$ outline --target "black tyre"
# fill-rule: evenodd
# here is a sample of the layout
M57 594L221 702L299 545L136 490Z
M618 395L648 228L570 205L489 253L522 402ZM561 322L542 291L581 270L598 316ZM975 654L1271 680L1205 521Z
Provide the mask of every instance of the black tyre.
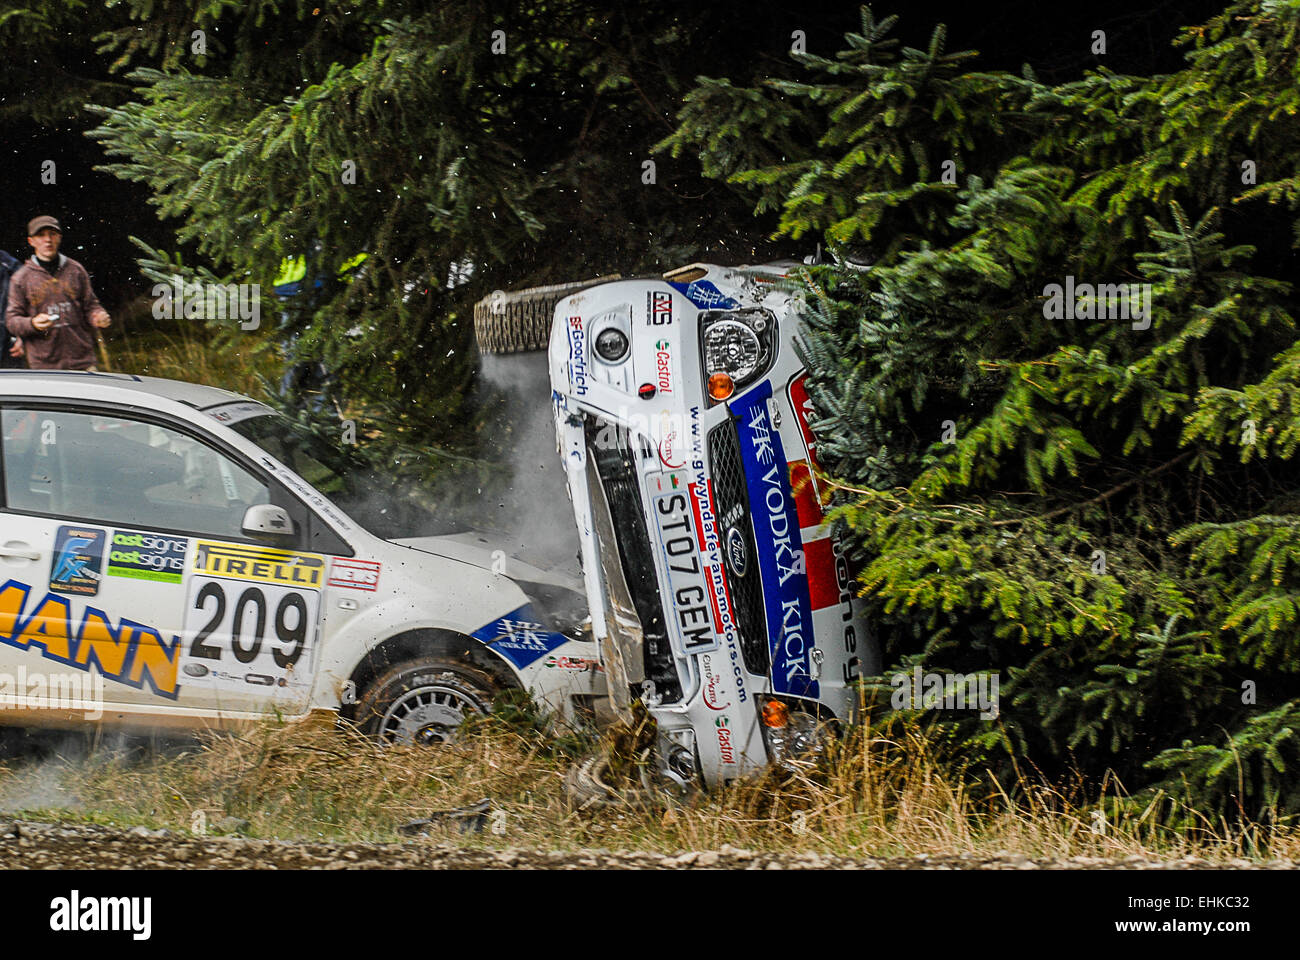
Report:
M571 767L566 776L565 785L565 794L573 810L580 812L604 806L620 799L618 792L604 780L607 774L607 761L603 756L587 757Z
M464 663L437 657L428 657L407 661L397 665L375 679L366 689L358 701L355 715L357 724L364 733L385 742L409 744L434 744L451 740L460 724L470 715L490 713L494 698L501 688L498 682L488 674Z
M627 780L619 787L612 786L608 757L603 753L580 761L570 768L565 778L565 795L572 812L583 812L602 808L611 805L621 805L641 808L677 804L699 792L694 785L683 787L651 770L643 771L637 779Z
M563 298L595 284L620 278L618 274L587 281L535 287L511 292L497 291L474 304L474 330L480 352L487 354L504 354L545 350L548 344L555 305Z

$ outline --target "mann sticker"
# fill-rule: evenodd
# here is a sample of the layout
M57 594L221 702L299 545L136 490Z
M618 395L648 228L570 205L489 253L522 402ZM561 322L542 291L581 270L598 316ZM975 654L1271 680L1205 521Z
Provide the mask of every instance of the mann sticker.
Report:
M115 621L104 611L86 604L77 616L69 600L49 592L38 600L30 584L11 579L0 586L0 642L27 651L39 650L44 658L87 672L93 668L106 678L136 689L148 689L160 697L175 701L179 695L178 672L180 641L176 635L166 640L158 629L124 617Z
M70 526L60 526L57 532L49 582L49 589L54 592L73 595L94 596L98 593L101 575L105 537L105 530Z
M116 529L112 537L106 571L109 576L178 584L182 581L189 538Z
M325 561L323 556L201 540L197 542L192 570L199 574L255 582L318 589L324 581Z

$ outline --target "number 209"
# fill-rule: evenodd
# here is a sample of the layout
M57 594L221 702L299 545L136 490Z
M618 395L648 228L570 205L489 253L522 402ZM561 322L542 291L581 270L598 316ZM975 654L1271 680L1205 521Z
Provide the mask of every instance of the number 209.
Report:
M267 603L265 593L255 585L243 590L234 604L230 636L231 652L240 663L247 664L255 660L261 650L267 621ZM308 629L306 601L300 593L290 592L282 597L274 613L275 638L288 649L270 648L275 664L282 669L294 665L303 654ZM196 598L195 609L206 610L210 598L216 598L216 607L209 621L195 636L189 652L192 657L216 660L221 659L221 647L205 641L223 624L228 598L219 584L210 582L203 586ZM250 604L255 610L255 626L251 640L246 646L241 635L246 612ZM287 623L290 610L297 613L292 627Z

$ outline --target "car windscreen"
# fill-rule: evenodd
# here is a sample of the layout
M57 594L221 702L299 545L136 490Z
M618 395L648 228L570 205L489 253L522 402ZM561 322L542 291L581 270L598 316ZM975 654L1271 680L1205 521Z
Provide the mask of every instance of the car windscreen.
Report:
M413 484L377 470L360 456L334 444L303 426L279 414L269 412L227 424L235 431L287 466L369 531L384 540L449 534L464 529L462 525L441 517L421 502L421 491Z

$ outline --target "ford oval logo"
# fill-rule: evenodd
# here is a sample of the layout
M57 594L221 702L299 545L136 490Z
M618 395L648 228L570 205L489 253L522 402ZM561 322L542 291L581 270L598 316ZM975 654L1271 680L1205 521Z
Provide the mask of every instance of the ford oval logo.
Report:
M729 567L737 577L744 577L748 567L748 553L745 538L738 527L732 526L726 532L726 554Z

